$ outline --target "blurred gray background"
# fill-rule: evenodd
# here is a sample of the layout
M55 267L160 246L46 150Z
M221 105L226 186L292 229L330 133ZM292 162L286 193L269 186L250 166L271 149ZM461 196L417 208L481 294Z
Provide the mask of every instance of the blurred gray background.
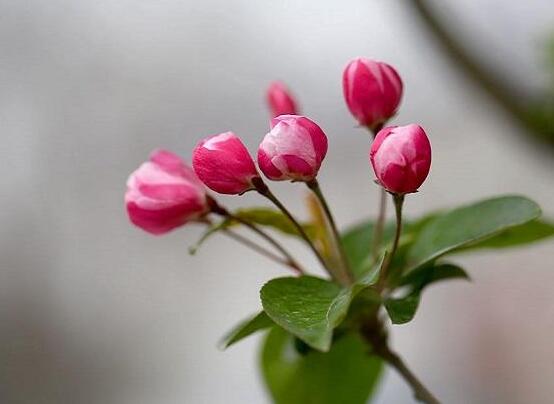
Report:
M554 160L551 151L529 143L507 116L447 61L403 1L373 0L330 1L116 0L0 0L0 281L0 404L91 404L264 403L269 401L256 370L257 336L221 353L216 347L219 338L236 322L259 308L258 289L265 281L286 271L218 236L191 258L186 247L197 239L200 229L189 226L164 237L152 237L128 224L122 201L126 178L156 146L167 147L188 158L198 138L232 128L253 151L267 130L268 115L262 98L269 80L281 78L293 89L306 113L322 125L330 139L330 151L320 179L342 226L374 213L378 193L367 162L368 138L354 123L342 100L341 72L348 59L362 55L395 64L405 81L405 97L396 123L420 122L428 130L434 149L432 172L422 191L407 200L407 216L500 193L523 193L539 201L548 217L554 217ZM393 344L437 395L448 403L551 403L554 390L554 243L548 241L528 248L495 254L488 252L455 258L470 271L474 283L454 282L430 289L415 320L408 325L393 327ZM438 11L480 57L520 88L529 93L546 84L542 65L543 42L554 26L554 4L548 0L435 1ZM381 403L412 403L409 389L394 372L387 372L377 400ZM276 190L299 215L305 214L302 186L276 186ZM253 195L223 200L231 206L264 203ZM311 264L310 254L292 241L293 250Z

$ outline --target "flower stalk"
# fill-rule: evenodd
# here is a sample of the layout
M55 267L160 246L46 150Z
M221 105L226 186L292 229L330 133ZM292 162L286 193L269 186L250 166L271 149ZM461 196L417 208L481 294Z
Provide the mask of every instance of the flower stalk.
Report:
M296 229L301 237L312 251L318 260L325 269L329 270L328 266L325 260L321 254L317 249L312 241L307 234L305 230L289 211L271 191L260 177L254 179L253 183L256 189L261 195L265 197L269 200L289 219Z
M395 208L396 220L396 226L394 239L390 253L386 257L381 269L380 276L377 285L377 289L382 292L386 287L387 280L390 266L398 248L400 238L402 230L402 209L404 201L404 194L394 194L392 195Z
M373 255L373 260L377 261L382 243L386 215L387 193L385 189L381 188L380 191L379 206L377 219L374 226L373 233L371 250Z
M232 214L228 210L217 203L213 198L209 197L208 202L212 213L219 215L237 222L245 226L260 236L277 249L284 257L284 262L297 273L301 275L305 273L300 265L280 243L267 233L252 223L238 216Z
M379 256L380 250L382 243L386 213L387 194L385 189L381 188L380 195L377 219L374 226L373 233L371 249L374 261L376 262ZM375 139L376 135L383 128L383 124L375 126L375 130L368 126L368 129L371 134L373 139Z
M288 259L285 259L270 251L251 240L229 229L222 229L223 233L227 235L228 237L249 248L263 256L275 262L291 268L295 272L300 275L305 273L296 263L292 262Z
M339 267L340 271L337 272L337 277L340 282L347 285L352 284L354 280L349 265L349 263L341 243L340 236L337 226L328 204L322 192L318 181L315 179L306 183L312 191L319 201L322 207L329 225L332 241L336 255L339 257Z

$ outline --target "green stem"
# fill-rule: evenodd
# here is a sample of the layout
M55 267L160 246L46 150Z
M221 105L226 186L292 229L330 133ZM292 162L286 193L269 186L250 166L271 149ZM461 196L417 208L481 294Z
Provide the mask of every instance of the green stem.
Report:
M228 229L224 229L223 231L227 236L236 241L251 249L256 252L278 263L291 268L295 272L299 274L305 273L298 267L298 264L296 264L275 254L254 242L247 238Z
M387 193L385 189L381 188L378 213L377 219L375 223L373 231L372 244L371 249L374 261L377 262L379 257L380 249L382 243L386 213ZM385 123L383 123L378 125L374 128L368 128L371 134L373 139L375 139L376 135L383 127Z
M296 272L301 275L305 273L300 265L280 243L267 233L252 223L231 213L226 209L217 203L214 199L210 198L209 202L212 213L214 213L237 222L250 229L264 239L278 250L285 258L284 262Z
M373 258L376 262L379 256L380 248L382 243L384 228L386 213L387 191L383 188L381 188L378 216L374 226L373 232L372 243L372 250Z
M388 272L393 259L396 253L398 246L402 229L402 210L404 199L404 194L394 194L392 195L394 203L396 216L396 226L395 235L392 247L390 252L385 259L385 261L381 269L380 276L377 286L378 290L382 291L386 286L388 276Z
M353 277L349 267L349 263L341 243L338 229L335 221L328 204L320 188L318 181L315 179L307 183L307 186L311 189L318 199L322 207L325 214L331 230L331 236L334 246L335 251L339 258L340 264L340 282L347 285L353 283Z
M296 229L301 237L312 251L318 260L325 269L329 272L329 270L326 262L321 254L310 239L305 230L298 222L290 212L278 199L269 189L260 177L254 180L256 189L261 195L265 197L269 200L289 219Z

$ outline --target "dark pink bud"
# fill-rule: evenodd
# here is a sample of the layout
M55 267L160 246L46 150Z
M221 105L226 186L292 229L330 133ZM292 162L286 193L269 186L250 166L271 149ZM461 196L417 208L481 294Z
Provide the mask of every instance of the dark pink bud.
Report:
M288 114L298 114L298 109L295 100L287 88L282 82L275 81L270 84L266 95L267 103L271 111L272 117Z
M327 137L319 126L307 117L295 115L282 115L271 120L272 129L264 138L258 150L258 163L261 170L269 179L275 180L312 181L316 176L327 151Z
M130 219L135 225L152 234L163 234L188 222L199 218L208 212L208 208L205 188L196 176L192 169L186 165L177 155L165 150L157 150L152 153L149 160L141 165L138 169L131 174L127 182L127 190L125 196L126 208Z
M400 77L394 68L385 63L362 58L358 58L351 61L346 67L343 73L343 92L346 103L350 111L360 124L373 129L387 122L396 112L402 97L403 85Z
M405 126L395 126L382 129L377 135L370 151L370 160L379 183L389 192L401 194L416 192L428 175L431 163L431 148L429 140L424 130L418 125L413 124Z
M193 153L193 167L197 175L205 185L216 192L224 194L241 194L254 188L252 180L260 176L248 151L240 139L233 132L225 132L202 140L196 147Z

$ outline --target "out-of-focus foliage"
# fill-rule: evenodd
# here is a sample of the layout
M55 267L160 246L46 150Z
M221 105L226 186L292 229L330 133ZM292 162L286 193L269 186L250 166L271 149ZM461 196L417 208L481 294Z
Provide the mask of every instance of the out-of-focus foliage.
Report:
M265 382L275 403L280 404L365 404L376 390L383 368L383 363L381 359L368 353L368 348L366 344L358 335L350 334L339 336L333 344L331 350L325 354L305 347L281 328L275 327L269 333L264 342L261 354L261 366Z

